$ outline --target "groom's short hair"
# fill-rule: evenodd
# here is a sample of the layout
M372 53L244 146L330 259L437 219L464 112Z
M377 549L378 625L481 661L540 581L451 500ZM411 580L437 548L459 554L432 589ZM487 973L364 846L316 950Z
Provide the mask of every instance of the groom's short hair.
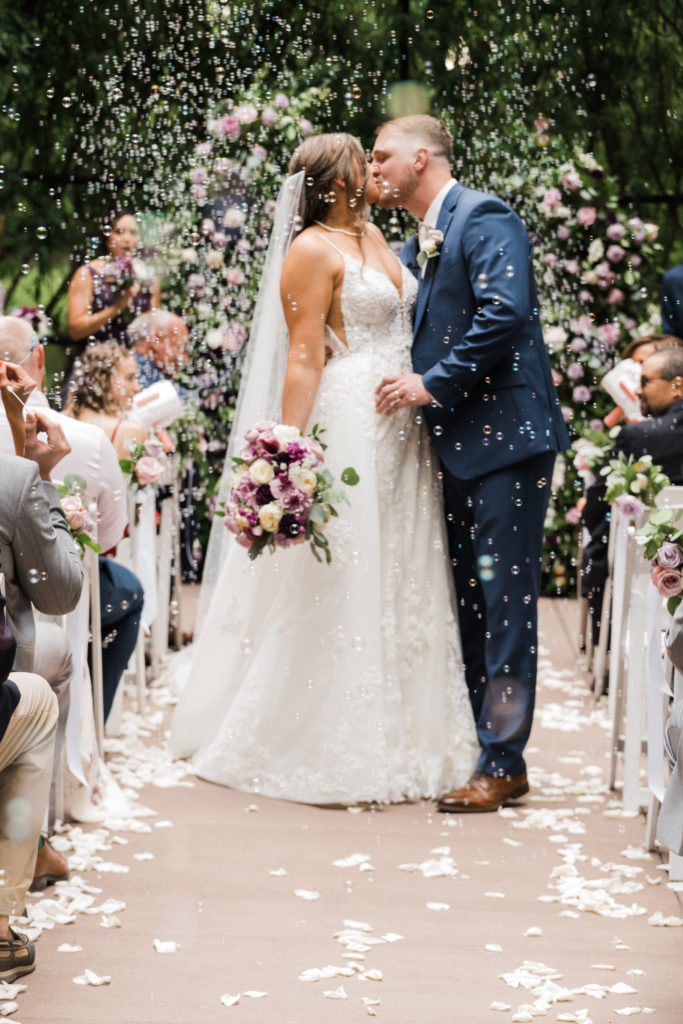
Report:
M453 157L453 138L450 131L443 122L430 115L410 115L393 119L381 125L377 130L377 134L386 129L400 132L401 134L409 136L426 144L433 155L444 157L451 164Z

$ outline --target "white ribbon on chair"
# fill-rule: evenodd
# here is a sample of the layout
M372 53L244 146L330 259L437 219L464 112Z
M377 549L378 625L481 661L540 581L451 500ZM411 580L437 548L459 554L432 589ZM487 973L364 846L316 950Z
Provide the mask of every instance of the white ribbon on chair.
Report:
M651 791L661 804L666 787L664 777L664 733L665 727L664 696L673 696L663 668L661 628L662 598L654 585L650 582L647 596L646 617L647 639L647 714L648 785Z

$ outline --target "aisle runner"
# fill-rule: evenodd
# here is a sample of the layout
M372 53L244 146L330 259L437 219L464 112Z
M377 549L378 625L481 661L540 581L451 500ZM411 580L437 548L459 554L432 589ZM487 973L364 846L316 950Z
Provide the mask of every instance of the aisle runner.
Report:
M531 794L522 806L498 811L501 846L519 847L530 841L530 833L545 833L557 856L547 878L539 878L538 901L556 905L560 917L577 918L590 913L619 921L620 935L588 965L593 974L572 987L565 986L559 965L519 958L518 949L506 951L494 935L482 947L482 956L491 956L491 981L482 992L481 1019L489 1019L488 1011L500 1011L500 1019L520 1024L545 1018L565 1024L600 1024L606 1012L620 1016L647 1015L656 1011L638 1001L638 977L644 972L633 966L617 978L617 953L628 949L628 922L644 917L652 928L683 926L683 918L647 911L647 893L649 888L667 884L659 859L639 847L624 846L618 862L605 862L583 851L592 813L612 818L625 817L605 785L603 767L585 763L587 754L578 748L557 759L557 771L530 767ZM79 915L97 915L104 929L125 925L125 902L114 895L102 901L102 889L88 881L89 872L125 874L132 868L116 861L116 850L128 844L125 833L151 834L155 828L171 827L170 821L153 821L154 810L140 816L111 820L99 827L65 826L52 842L68 856L72 877L28 901L26 915L16 925L35 941L43 931L75 922ZM323 1000L348 1000L369 1016L382 1017L382 990L406 982L392 971L390 951L383 955L381 971L373 960L376 950L411 941L398 932L375 930L372 921L342 919L334 934L320 936L321 961L301 964L297 981L308 989L324 1020ZM153 787L193 786L186 762L171 762L166 748L150 742L153 735L162 735L175 696L163 686L150 689L151 710L144 719L132 712L125 713L122 737L107 740L108 765L125 794L135 799L146 785L145 800L153 802ZM453 887L474 884L455 859L448 838L457 836L463 821L456 814L436 818L444 844L435 847L426 827L423 859L394 865L392 886L410 900L415 894L412 878L427 879L433 897L425 902L425 914L448 915L458 896ZM588 700L585 685L573 671L556 671L548 661L541 661L539 687L545 702L538 708L534 740L558 730L580 736L588 726L599 725L608 737L607 714ZM278 1017L278 993L248 989L224 993L220 1001L228 1014L246 1000L266 1000L273 1020ZM345 874L377 872L368 852L343 850L331 865ZM0 985L0 1015L11 1015L21 1008L17 999L31 982L30 975L24 984ZM91 965L72 979L78 985L106 986L112 979ZM154 940L155 953L173 955L181 948L174 936L162 936ZM523 935L543 948L543 934L531 910ZM326 894L312 888L291 889L292 900L323 900ZM496 957L514 952L514 970L496 969ZM273 866L270 874L288 886L288 866ZM59 953L83 952L80 945L62 941ZM485 891L486 899L505 901L506 891ZM592 1007L604 999L610 1003L596 1019ZM155 859L152 852L142 851L132 856L138 861ZM258 812L260 807L245 796L245 811ZM492 848L491 859L474 864L496 866L496 855ZM532 767L538 750L528 749ZM363 813L363 808L350 808L349 813ZM679 892L683 883L668 883ZM432 820L432 810L426 806L427 820Z

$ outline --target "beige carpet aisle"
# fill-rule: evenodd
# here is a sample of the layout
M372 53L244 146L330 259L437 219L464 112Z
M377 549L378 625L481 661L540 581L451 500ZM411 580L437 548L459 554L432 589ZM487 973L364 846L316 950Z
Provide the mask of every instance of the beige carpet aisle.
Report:
M607 742L603 711L597 711L575 662L576 606L567 601L546 601L542 609L543 679L529 757L533 790L523 803L498 815L443 816L426 803L355 813L280 803L200 782L173 787L159 750L150 749L158 764L145 770L167 786L145 785L139 801L156 812L154 817L67 832L62 839L87 868L75 873L101 893L85 893L96 913L76 913L73 898L52 891L45 912L76 919L43 932L37 943L38 966L10 1019L27 1024L232 1024L349 1024L374 1016L387 1024L479 1024L532 1021L614 1024L631 1017L666 1024L683 1022L683 933L680 894L669 887L661 858L643 852L644 820L622 816L605 786ZM148 743L161 745L168 709L151 703ZM88 969L111 982L99 986L74 984ZM135 741L128 740L128 768L136 772Z

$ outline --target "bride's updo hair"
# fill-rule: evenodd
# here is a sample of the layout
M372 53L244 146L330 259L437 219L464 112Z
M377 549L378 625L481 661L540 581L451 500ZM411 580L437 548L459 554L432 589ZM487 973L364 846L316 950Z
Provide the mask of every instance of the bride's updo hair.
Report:
M304 229L317 220L324 221L328 216L330 203L335 201L333 183L335 179L341 179L346 187L347 201L354 212L354 221L360 230L367 219L368 209L364 196L366 161L364 150L357 138L347 133L331 133L311 136L300 145L290 160L289 174L305 171L302 217Z

